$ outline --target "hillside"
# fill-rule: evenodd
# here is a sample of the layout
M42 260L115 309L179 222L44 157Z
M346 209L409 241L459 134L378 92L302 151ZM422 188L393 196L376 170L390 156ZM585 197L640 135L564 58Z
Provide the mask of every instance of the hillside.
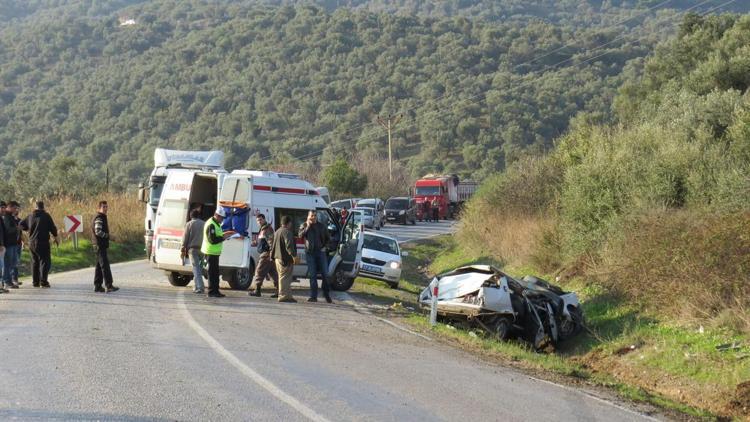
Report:
M610 104L627 61L645 56L655 43L675 30L674 11L648 12L638 25L600 28L524 19L487 20L378 13L340 8L331 13L311 6L285 7L256 6L248 2L155 1L118 9L135 1L114 2L33 2L28 5L57 5L53 10L29 7L1 31L0 48L0 164L3 172L14 174L8 189L22 196L63 192L79 185L99 186L107 167L116 187L134 184L146 175L154 147L225 149L231 167L264 166L303 159L308 162L327 163L336 155L383 149L383 131L372 123L375 114L405 112L405 119L396 132L396 155L415 175L429 171L451 171L482 178L527 154L550 149L552 140L566 131L571 117L583 113L589 121L608 121ZM51 180L42 176L50 166L65 173L78 165L76 180ZM120 26L120 18L134 18L136 25ZM30 192L27 180L39 178L37 187Z

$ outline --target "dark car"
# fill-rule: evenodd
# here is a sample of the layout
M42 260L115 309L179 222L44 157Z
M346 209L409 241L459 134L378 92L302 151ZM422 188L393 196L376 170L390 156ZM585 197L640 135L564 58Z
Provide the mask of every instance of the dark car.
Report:
M408 224L406 223L416 224L417 217L416 214L416 209L417 205L415 199L407 197L394 197L387 200L385 204L385 211L386 219L389 223L393 223Z

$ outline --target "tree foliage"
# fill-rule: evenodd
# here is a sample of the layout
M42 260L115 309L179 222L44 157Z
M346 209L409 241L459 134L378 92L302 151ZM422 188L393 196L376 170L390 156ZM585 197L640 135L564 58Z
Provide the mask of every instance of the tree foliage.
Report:
M320 1L321 8L286 0L281 7L247 1L162 0L147 2L133 0L81 1L50 0L22 1L0 0L0 67L0 172L12 174L20 162L42 166L56 156L72 157L94 179L109 169L116 187L137 184L148 172L154 147L225 150L230 168L287 166L292 161L306 161L319 168L340 155L384 150L386 137L374 121L375 115L402 112L406 115L394 132L395 156L414 176L430 172L453 172L479 179L505 168L505 164L550 148L554 139L566 131L572 116L585 115L591 121L608 121L611 100L622 80L621 71L629 60L645 56L664 35L676 12L668 9L613 28L609 26L643 11L648 2L551 1ZM133 18L136 25L121 26L120 18Z
M354 168L343 158L338 158L328 167L324 170L322 179L326 186L335 197L350 196L356 196L362 193L367 188L368 180L366 176L360 173Z

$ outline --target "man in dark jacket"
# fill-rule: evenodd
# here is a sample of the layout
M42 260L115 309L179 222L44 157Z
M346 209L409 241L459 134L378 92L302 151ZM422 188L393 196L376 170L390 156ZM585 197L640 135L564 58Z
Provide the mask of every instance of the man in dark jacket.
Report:
M36 204L36 210L20 223L22 229L29 232L29 247L32 257L32 279L34 287L49 288L48 275L51 265L51 250L49 238L52 236L56 245L59 245L57 229L50 215L45 211L43 202L39 200Z
M0 224L0 293L9 293L2 283L2 273L4 269L4 257L5 253L4 238L4 231L3 224ZM4 201L0 201L0 214L5 214L6 204Z
M260 297L262 285L266 277L271 277L276 291L271 297L278 298L278 275L275 264L271 258L271 250L273 246L274 236L273 228L267 222L264 214L257 214L256 221L259 227L258 238L253 244L257 249L259 253L259 257L254 276L255 290L248 293L252 296Z
M107 215L108 209L108 205L107 201L99 201L97 212L92 224L93 240L93 246L96 257L96 263L94 283L94 291L98 293L119 291L119 288L113 285L113 279L108 258L108 250L110 241L113 241L109 231ZM102 287L103 282L106 287Z
M19 204L14 201L10 201L5 210L0 217L3 227L3 243L5 247L4 260L4 266L2 274L2 280L5 286L16 289L20 286L13 281L13 272L17 264L18 252L18 242L19 228L14 215L18 208Z
M326 248L330 240L330 236L326 226L317 221L317 214L315 210L309 210L307 220L300 229L300 237L305 238L306 260L308 267L308 273L310 281L310 297L307 302L317 302L317 274L320 273L322 286L325 299L328 303L332 303L327 275L328 263L326 253Z
M271 253L271 257L275 262L276 267L279 278L279 302L296 302L291 293L291 286L293 270L297 255L295 239L291 229L292 221L290 216L286 215L281 218L281 227L274 233L274 243Z

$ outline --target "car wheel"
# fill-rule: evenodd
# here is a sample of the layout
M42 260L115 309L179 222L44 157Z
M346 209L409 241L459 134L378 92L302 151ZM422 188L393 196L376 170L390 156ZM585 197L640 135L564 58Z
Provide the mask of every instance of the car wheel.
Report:
M504 340L508 338L510 334L512 327L512 322L509 318L502 316L497 316L491 320L489 327L492 331L492 334L499 340Z
M254 265L249 268L243 268L227 270L223 271L222 277L230 286L234 290L241 290L243 291L248 290L252 283L254 272Z
M337 269L334 274L331 280L329 280L332 289L336 291L346 291L350 289L354 283L354 279L346 276L342 270Z
M183 287L188 285L192 279L192 276L184 275L180 274L176 272L171 272L167 274L167 276L169 282L172 286Z
M582 331L584 323L584 319L583 314L580 307L574 307L570 306L569 310L572 320L563 319L560 324L560 336L563 340L574 336L578 334Z

